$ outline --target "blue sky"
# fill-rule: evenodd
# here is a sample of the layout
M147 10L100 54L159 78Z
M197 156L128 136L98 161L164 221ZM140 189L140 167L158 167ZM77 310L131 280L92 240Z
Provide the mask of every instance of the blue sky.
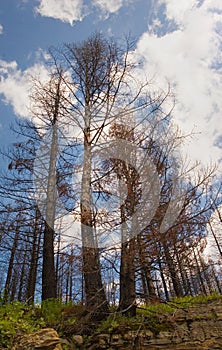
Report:
M27 69L32 68L37 62L41 62L42 56L47 51L50 46L57 46L65 42L71 42L80 41L86 38L94 31L101 30L108 35L120 36L131 31L134 36L138 38L146 30L149 13L147 4L143 1L138 1L136 7L132 4L126 7L121 5L116 14L115 11L119 1L113 1L113 8L114 14L111 7L108 12L105 7L93 6L90 1L88 7L84 9L82 16L83 20L78 20L78 4L81 1L43 1L1 0L0 9L0 73L1 77L0 100L0 145L9 145L13 140L13 136L9 130L9 125L13 122L16 117L26 117L17 104L25 105L27 102L27 96L23 90L16 87ZM53 12L56 2L59 7L57 13L60 18ZM76 3L76 9L68 4ZM42 3L42 14L38 12ZM49 7L44 10L44 4ZM17 98L21 101L16 102ZM11 91L14 87L15 91ZM23 103L19 98L23 99Z
M197 135L183 148L193 160L199 160L204 164L214 161L218 163L221 158L221 145L222 125L221 121L222 101L222 56L221 52L222 16L222 0L80 0L1 0L0 7L0 138L0 146L8 144L13 141L13 137L9 130L9 124L16 118L23 118L28 117L27 109L29 88L27 84L28 75L38 72L44 73L42 69L42 62L45 54L50 46L56 46L66 42L80 41L86 38L95 30L101 30L106 35L112 35L118 38L130 32L136 40L138 58L142 58L146 61L143 69L150 78L155 77L155 84L165 89L169 81L177 98L177 103L174 113L174 120L184 132L194 131Z
M222 54L222 0L216 0L1 0L0 7L0 147L7 146L16 140L9 129L10 124L17 118L29 118L28 108L30 87L28 81L29 76L37 74L44 78L44 58L50 46L57 46L65 42L81 41L97 30L102 31L105 35L119 38L130 32L136 41L136 53L138 60L143 59L144 63L143 70L139 72L140 76L147 75L152 81L152 85L165 89L171 84L177 102L173 114L173 121L185 134L193 131L196 135L185 144L183 150L192 161L199 160L201 165L205 165L212 161L219 165L222 157ZM0 155L0 166L4 165ZM221 167L217 174L221 176Z
M222 99L222 57L221 53L222 15L222 4L221 0L98 0L1 0L0 9L0 103L0 145L6 145L13 141L13 137L9 130L9 124L16 118L23 118L28 117L27 109L29 88L27 84L27 75L42 71L42 64L45 54L50 46L57 46L65 42L73 42L83 40L96 30L100 30L107 36L113 35L118 38L130 32L136 40L136 47L138 58L142 58L146 61L143 69L150 78L155 77L155 84L165 89L169 81L173 89L178 103L174 112L174 120L185 133L193 130L197 134L185 148L187 153L195 160L199 160L206 165L210 161L220 162L221 154L221 142L222 128L221 121Z

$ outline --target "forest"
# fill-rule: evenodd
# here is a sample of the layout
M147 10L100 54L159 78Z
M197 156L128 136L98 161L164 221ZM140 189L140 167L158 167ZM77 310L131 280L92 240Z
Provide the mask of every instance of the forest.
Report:
M16 301L29 304L38 304L49 299L59 299L63 304L83 305L86 313L92 319L98 321L107 317L111 306L125 316L135 316L138 306L158 301L168 302L174 297L205 295L222 292L222 257L221 238L222 214L219 209L221 204L221 185L215 178L217 167L213 165L202 169L184 157L181 150L184 143L193 135L183 135L173 121L175 99L169 85L166 90L153 89L153 83L140 74L143 63L136 60L133 43L128 39L121 42L106 39L97 32L83 42L67 44L49 50L50 58L47 63L48 79L44 80L39 76L31 77L32 87L30 93L30 119L19 119L12 127L17 140L10 148L0 150L8 169L1 169L0 188L0 290L2 302L7 304ZM207 258L205 252L209 234L212 238L211 243L218 253L214 260Z

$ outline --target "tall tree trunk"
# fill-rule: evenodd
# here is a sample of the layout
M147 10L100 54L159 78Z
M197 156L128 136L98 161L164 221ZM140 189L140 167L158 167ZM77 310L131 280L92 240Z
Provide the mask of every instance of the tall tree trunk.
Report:
M180 283L179 278L179 277L175 268L175 265L169 251L169 249L166 242L163 242L164 253L165 255L166 261L169 271L173 286L174 291L177 297L182 296L183 294Z
M150 268L147 266L145 269L145 273L147 285L150 299L154 298L155 300L156 294L155 289L152 277Z
M45 300L51 298L56 298L56 286L55 277L54 256L54 230L46 223L45 222L44 236L43 257L42 278L42 300Z
M57 248L56 257L55 270L56 282L57 294L57 298L61 299L62 297L62 290L61 285L62 283L60 274L61 264L60 266L61 260L60 262L61 258L60 254L61 250L61 231L59 230L57 242Z
M219 293L221 294L222 292L222 288L219 280L216 274L214 266L212 265L211 269L212 271L212 275L214 279Z
M135 281L135 268L134 264L135 248L135 239L133 238L128 242L122 244L121 249L121 258L120 281L120 301L119 308L123 314L130 316L136 316L136 304Z
M169 293L166 282L163 269L162 263L160 257L158 257L158 262L160 274L163 286L165 297L168 302L170 300Z
M37 267L39 256L40 245L41 239L41 232L39 228L40 213L37 207L36 206L35 215L35 221L33 233L33 240L32 245L31 258L29 270L27 286L26 291L26 299L29 304L32 304L34 301L36 282L37 276Z
M152 299L156 297L156 293L154 284L153 279L151 273L151 268L148 261L146 261L145 256L145 246L144 242L142 242L141 236L140 234L137 238L138 247L139 251L139 257L141 269L142 277L144 279L143 283L144 289L144 294L147 302L149 300L147 299Z
M190 266L190 279L192 284L192 288L194 293L194 295L198 295L200 291L200 289L198 285L197 287L197 283L194 276L193 275L192 269Z
M222 250L216 235L210 221L208 223L212 234L214 239L219 253L221 258L222 258ZM219 210L216 212L220 213ZM221 219L221 214L220 216L220 221ZM222 224L222 221L221 222Z
M179 254L176 246L174 246L174 250L176 255L177 261L177 263L179 270L182 281L182 285L184 292L185 295L189 294L192 295L192 292L190 284L188 277L186 273L186 270L183 265L183 259Z
M195 258L196 265L198 276L200 283L202 291L203 294L207 295L207 293L206 289L202 275L202 274L199 264L195 251L195 248L193 248L194 260Z
M11 253L8 266L7 274L4 291L4 300L7 301L8 301L9 296L10 292L10 286L12 281L12 276L14 265L14 260L17 247L18 243L19 233L19 227L18 220L16 224L14 239L13 240L13 245L11 249Z
M141 279L143 291L143 297L145 301L146 305L148 303L149 299L149 295L147 286L146 281L145 274L143 269L141 269Z
M68 304L69 298L69 287L70 273L70 269L67 261L67 265L68 265L66 269L66 272L65 277L66 275L65 279L66 277L65 283L66 281L65 294L65 303Z
M102 282L98 248L95 241L93 229L93 224L92 217L93 219L91 196L91 155L90 132L90 127L88 121L89 119L86 114L86 128L84 134L84 159L82 179L81 198L81 227L82 243L83 265L83 270L85 289L86 303L87 309L91 312L93 317L102 318L108 314L108 303L106 299L105 291Z
M56 285L56 279L54 257L54 238L55 234L54 229L55 216L56 200L56 163L58 151L58 134L57 130L58 126L58 121L60 102L60 87L62 78L60 74L59 79L56 88L56 92L53 109L54 111L53 115L52 128L52 135L50 147L49 162L49 167L47 189L46 212L46 216L44 232L43 243L43 256L42 279L42 301L50 298L56 298L57 294Z
M69 286L69 299L70 303L72 301L73 289L73 262L74 252L73 248L71 248L70 257L69 267L70 271Z
M120 209L121 211L121 221L122 223L121 227L122 233L121 231L122 239L121 251L120 280L120 295L119 310L124 314L130 316L136 316L136 307L135 300L136 302L135 283L135 238L127 239L126 222L125 208L125 204L122 204ZM120 193L121 199L122 197Z
M19 280L18 298L18 301L22 302L23 300L24 302L24 282L26 273L27 261L27 257L28 245L26 242L26 246L24 248L24 252L22 258L22 267Z
M197 251L200 264L204 277L209 293L212 289L212 287L210 277L207 270L208 270L208 269L201 256L199 250Z
M16 299L16 295L18 283L18 274L16 270L14 270L13 273L11 285L11 291L9 301L12 302Z

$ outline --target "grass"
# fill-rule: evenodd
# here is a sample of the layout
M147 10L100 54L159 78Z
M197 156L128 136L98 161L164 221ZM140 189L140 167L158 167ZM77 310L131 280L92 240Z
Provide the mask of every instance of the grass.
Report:
M65 327L74 324L79 312L82 311L82 306L69 304L65 305L59 300L48 300L43 302L41 306L35 305L27 305L19 302L5 303L0 300L1 307L0 310L0 346L6 349L11 349L12 343L16 336L20 334L26 334L34 332L45 327L52 327L56 329L65 329ZM166 331L170 328L167 322L167 315L173 314L178 309L188 309L200 305L222 300L222 296L214 292L210 295L188 296L180 298L173 298L172 301L165 303L157 303L145 305L141 305L137 310L137 317L126 317L112 308L110 310L111 314L107 319L100 323L97 329L96 333L107 333L124 332L127 330L151 330L155 335L162 331ZM70 309L74 313L70 315ZM64 317L68 315L67 319Z
M124 316L112 310L113 312L106 320L102 322L97 331L100 332L106 333L120 332L129 329L133 330L139 327L142 329L148 329L152 331L156 335L161 331L168 331L170 326L167 320L167 317L175 312L175 310L183 310L187 311L188 309L197 305L203 304L207 304L214 301L218 301L222 300L222 296L214 292L209 295L189 296L178 298L173 298L172 301L164 303L154 303L146 305L140 305L137 309L137 316L132 318Z
M171 300L171 301L164 303L155 303L144 305L139 306L137 312L138 314L142 314L147 316L152 314L165 313L171 313L173 310L178 309L182 309L192 307L196 305L202 304L206 304L215 301L222 301L222 295L219 294L215 292L212 293L208 295L189 296L181 297L176 297Z
M182 307L191 307L196 304L204 304L209 303L215 301L222 301L222 295L215 292L210 293L212 294L207 295L189 296L187 296L179 298L175 298L171 301L174 303L181 306Z
M13 302L11 303L5 303L1 305L0 312L0 345L7 349L11 349L12 342L14 338L18 335L22 334L26 334L34 332L44 327L45 323L44 318L36 312L38 309L19 302Z
M56 329L63 321L63 316L62 312L65 308L71 305L65 305L59 300L55 300L51 299L43 302L41 306L37 305L29 305L15 301L16 302L7 303L0 299L0 346L7 349L11 349L12 344L16 337L23 334L27 334L32 333L46 327L51 327Z

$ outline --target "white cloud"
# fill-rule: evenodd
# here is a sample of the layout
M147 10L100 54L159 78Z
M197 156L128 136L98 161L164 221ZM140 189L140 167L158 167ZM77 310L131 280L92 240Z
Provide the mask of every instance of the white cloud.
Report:
M39 48L35 53L35 56L38 61L45 61L45 62L49 60L50 60L51 57L49 53L48 52L43 50L44 49Z
M3 34L3 27L0 23L0 35Z
M39 7L36 7L36 12L43 16L48 17L50 17L61 20L61 21L70 23L72 26L75 21L80 21L83 19L84 15L83 0L39 0L40 4L39 3Z
M121 7L123 6L124 0L94 0L93 4L96 6L98 6L101 10L105 12L112 13L118 12Z
M194 159L209 163L211 159L215 161L221 158L221 150L214 146L215 141L222 133L221 113L222 109L222 65L221 43L222 13L220 12L222 8L222 4L220 0L217 1L205 0L202 5L198 5L199 1L187 0L161 0L158 4L166 3L166 14L169 19L173 19L177 25L177 29L162 36L158 36L148 31L143 34L138 42L137 53L146 60L144 68L147 74L151 77L155 74L157 78L157 85L166 86L166 81L170 82L174 89L178 103L174 112L175 118L183 131L190 131L195 127L194 131L201 132L201 135L197 135L191 143L187 146L187 150Z
M91 3L92 6L87 5L87 1L85 4L83 0L39 0L39 6L35 8L36 12L43 16L49 17L61 20L61 21L70 23L72 26L75 21L80 21L87 15L92 12L94 7L98 8L101 12L101 16L104 20L104 14L107 19L109 14L116 13L120 10L121 7L130 4L134 0L92 0Z
M201 13L202 9L204 11L209 12L207 11L220 12L222 9L222 2L219 0L204 0L202 1L202 5L200 5L201 1L199 0L179 0L181 1L175 0L159 0L159 4L165 4L166 8L166 15L168 19L172 20L177 24L183 26L186 22L187 16L189 16L192 11L200 10Z
M12 71L17 69L17 65L16 61L6 62L8 61L0 60L0 73L2 74L6 74L9 72L7 71Z
M173 20L178 24L183 24L184 20L185 20L187 15L189 15L190 11L198 4L198 1L194 0L179 0L181 1L175 0L161 0L160 2L165 4L166 6L166 14L168 18L169 19Z
M15 114L21 117L28 117L30 113L29 112L29 103L30 105L29 97L31 90L30 78L33 76L37 77L38 75L42 79L46 79L47 75L46 68L40 64L36 64L24 71L19 70L15 61L9 62L4 61L0 60L0 92L4 97L4 102L12 105L14 110Z

